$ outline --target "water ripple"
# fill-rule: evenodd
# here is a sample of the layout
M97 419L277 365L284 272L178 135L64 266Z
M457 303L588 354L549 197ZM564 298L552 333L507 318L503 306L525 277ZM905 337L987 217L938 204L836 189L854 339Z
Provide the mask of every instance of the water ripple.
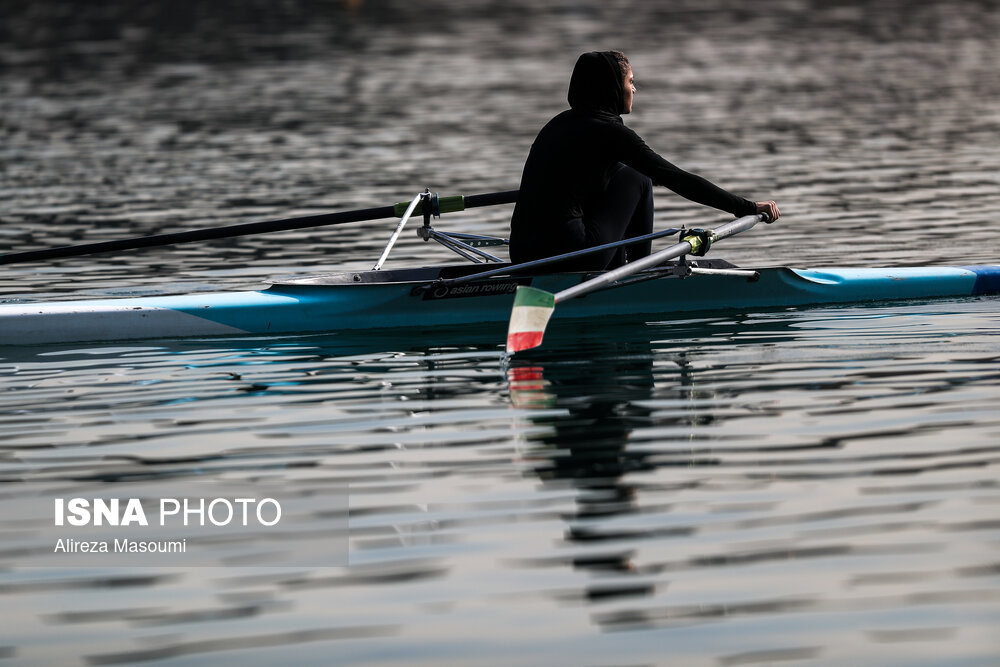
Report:
M474 331L201 340L122 346L11 347L0 350L0 595L4 610L0 656L25 664L213 663L394 664L761 664L812 660L834 664L996 664L998 565L1000 328L995 297L937 303L770 311L618 326L603 322L554 326L539 354L504 361L498 334ZM254 12L191 3L82 3L67 14L60 3L41 0L8 11L0 49L0 252L374 206L409 199L424 186L448 195L515 188L534 132L564 105L565 77L578 51L627 43L641 88L629 125L671 160L747 196L777 198L785 215L779 224L728 241L712 252L741 265L866 266L997 263L994 224L1000 212L1000 82L995 69L1000 16L989 3L786 0L779 2L465 2L286 2ZM231 559L227 567L112 569L30 567L45 549L26 510L53 497L132 488L167 488L193 479L266 485L312 502L286 548L303 550L322 533L333 489L347 486L350 498L349 567L265 567ZM371 267L395 223L390 220L4 268L0 301L21 301L259 288L274 275ZM511 208L504 206L444 215L439 228L505 236ZM663 191L656 196L656 225L706 226L712 213ZM454 257L406 233L388 266L443 263Z

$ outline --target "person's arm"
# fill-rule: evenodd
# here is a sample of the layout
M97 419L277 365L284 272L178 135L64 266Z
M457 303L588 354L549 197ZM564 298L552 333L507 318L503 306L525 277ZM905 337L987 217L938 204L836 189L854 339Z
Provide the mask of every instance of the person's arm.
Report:
M621 148L620 160L650 178L654 184L666 187L685 198L698 203L731 213L736 216L750 215L761 212L758 204L724 190L702 177L684 170L667 161L650 148L634 131L624 126L619 126L620 131L615 143ZM776 218L777 206L773 207Z

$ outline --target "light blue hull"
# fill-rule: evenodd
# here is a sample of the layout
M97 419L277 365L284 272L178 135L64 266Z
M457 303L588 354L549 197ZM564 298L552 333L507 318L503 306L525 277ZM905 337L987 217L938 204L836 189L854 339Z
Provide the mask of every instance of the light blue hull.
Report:
M508 322L515 285L525 283L554 293L580 282L585 274L556 274L527 277L500 277L444 288L434 281L441 268L339 275L274 285L267 290L153 297L0 305L0 345L13 345L255 334L259 335L403 328L445 327ZM830 304L961 297L1000 293L1000 266L910 267L878 269L812 269L758 268L759 280L727 275L694 276L684 279L664 276L597 292L558 305L554 319L615 317L658 318L696 311L736 310L741 311Z

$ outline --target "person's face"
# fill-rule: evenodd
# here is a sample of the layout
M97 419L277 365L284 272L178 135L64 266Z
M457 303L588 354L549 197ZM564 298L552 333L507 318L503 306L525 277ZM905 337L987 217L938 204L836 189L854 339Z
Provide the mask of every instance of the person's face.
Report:
M634 95L636 91L632 69L629 67L624 79L624 95L623 114L627 114L631 112Z

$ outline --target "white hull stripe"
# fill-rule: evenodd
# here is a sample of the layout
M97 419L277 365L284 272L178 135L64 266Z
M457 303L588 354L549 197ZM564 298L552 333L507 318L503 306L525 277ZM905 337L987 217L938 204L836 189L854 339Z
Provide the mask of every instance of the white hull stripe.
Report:
M58 304L35 304L5 307L2 339L4 344L41 344L71 340L88 341L166 338L244 334L246 331L170 308L148 307L109 307L106 302L92 306L83 301Z

